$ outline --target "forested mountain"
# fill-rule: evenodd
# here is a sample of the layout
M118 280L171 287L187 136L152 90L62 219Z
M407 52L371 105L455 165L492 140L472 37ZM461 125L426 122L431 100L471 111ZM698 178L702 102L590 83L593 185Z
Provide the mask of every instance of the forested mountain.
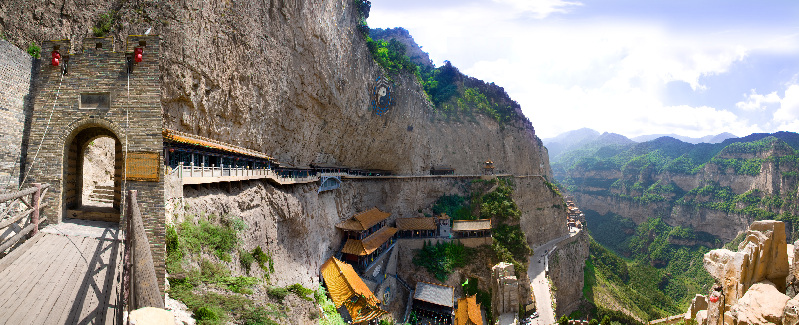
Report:
M553 174L567 194L573 195L585 213L589 232L596 242L592 243L585 283L586 298L600 307L621 310L639 320L650 320L684 311L694 294L706 291L713 282L702 267L702 257L705 252L731 242L738 242L750 223L756 220L773 219L785 221L789 242L799 238L799 198L797 194L799 182L799 134L790 131L770 134L752 134L745 137L728 139L716 144L706 143L692 144L670 137L663 137L640 143L612 140L604 142L596 140L564 153L552 163Z

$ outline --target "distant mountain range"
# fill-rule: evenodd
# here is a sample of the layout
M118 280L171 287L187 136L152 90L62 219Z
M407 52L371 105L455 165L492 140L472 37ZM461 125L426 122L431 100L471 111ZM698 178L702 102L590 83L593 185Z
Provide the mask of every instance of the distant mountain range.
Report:
M727 139L732 138L737 138L737 136L728 132L726 132L716 135L710 135L698 138L687 137L675 134L663 134L643 135L632 138L633 141L640 142L644 142L656 139L662 137L666 136L670 137L689 143L693 144L704 143L709 143L711 144L720 143Z
M736 135L726 132L716 135L710 135L698 138L683 136L675 134L661 134L643 135L635 137L631 139L619 134L606 132L601 134L597 131L589 128L583 128L566 132L552 138L542 139L545 146L548 150L550 161L555 161L565 152L582 147L589 143L596 142L606 144L618 144L622 145L637 142L645 142L664 137L670 137L690 144L707 143L713 144L720 143L727 139L738 137Z

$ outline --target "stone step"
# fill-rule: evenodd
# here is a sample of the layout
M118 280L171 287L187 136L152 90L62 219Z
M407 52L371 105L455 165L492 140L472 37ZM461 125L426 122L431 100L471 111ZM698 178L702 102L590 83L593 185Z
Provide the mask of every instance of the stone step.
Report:
M67 216L71 218L87 220L105 221L112 222L120 222L120 213L115 211L114 212L108 211L93 211L71 210L67 210Z
M104 194L113 195L114 193L113 189L96 189L91 192L93 193Z

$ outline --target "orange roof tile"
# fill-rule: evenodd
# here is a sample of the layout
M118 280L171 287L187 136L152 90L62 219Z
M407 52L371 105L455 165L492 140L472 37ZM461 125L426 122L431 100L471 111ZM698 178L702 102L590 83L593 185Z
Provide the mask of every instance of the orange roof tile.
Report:
M391 227L384 227L362 240L348 239L342 249L343 253L354 255L363 256L369 255L373 252L397 232L397 228Z
M458 304L457 309L455 313L455 325L482 325L482 315L480 309L480 305L476 303L476 296L472 295L471 297L462 298L458 299Z
M354 323L364 322L381 316L387 312L379 308L380 302L353 269L352 266L333 257L331 257L322 265L321 270L322 276L332 299L337 309L344 305L352 317Z
M436 226L435 219L431 217L415 217L413 218L400 218L396 219L396 225L399 230L435 230Z
M368 229L383 220L384 220L390 216L390 213L384 212L375 207L367 211L360 213L356 215L352 218L344 221L336 225L336 227L346 230L361 231Z
M169 129L163 129L162 133L164 140L209 148L261 158L266 159L272 159L272 158L262 153L257 151L226 143L200 136Z

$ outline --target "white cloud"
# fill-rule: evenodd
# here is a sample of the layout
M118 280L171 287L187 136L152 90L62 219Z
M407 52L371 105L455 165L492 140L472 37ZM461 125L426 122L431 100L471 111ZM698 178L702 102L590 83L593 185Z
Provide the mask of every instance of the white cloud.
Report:
M568 13L573 7L584 5L580 2L576 1L550 0L492 0L496 3L509 4L515 9L524 13L531 13L535 19L543 19L553 13Z
M780 36L778 31L753 29L710 33L692 28L676 29L657 22L598 18L574 20L560 19L519 19L519 12L549 14L569 11L583 4L575 1L561 0L532 1L524 0L492 0L489 4L470 2L438 10L381 11L378 6L373 6L369 22L375 27L405 26L438 66L448 59L464 73L502 86L521 106L541 137L550 137L569 130L586 127L633 136L656 133L678 133L688 136L702 136L727 132L738 134L764 131L757 123L766 124L762 121L752 121L726 110L719 104L709 102L703 106L674 106L666 104L667 83L678 81L688 84L698 94L713 86L706 77L727 73L734 66L759 53L799 53L799 35ZM760 95L753 91L739 105L743 110L770 104L776 105L774 93ZM799 113L786 109L780 115L791 116Z
M748 94L743 94L747 101L742 101L735 104L738 108L749 111L765 110L767 104L772 104L779 103L781 99L780 98L776 91L773 92L766 95L761 95L757 93L755 89L751 89L751 92Z
M774 114L774 121L779 125L778 130L792 131L796 132L799 128L799 84L793 84L786 89L784 97L780 101L780 107Z

